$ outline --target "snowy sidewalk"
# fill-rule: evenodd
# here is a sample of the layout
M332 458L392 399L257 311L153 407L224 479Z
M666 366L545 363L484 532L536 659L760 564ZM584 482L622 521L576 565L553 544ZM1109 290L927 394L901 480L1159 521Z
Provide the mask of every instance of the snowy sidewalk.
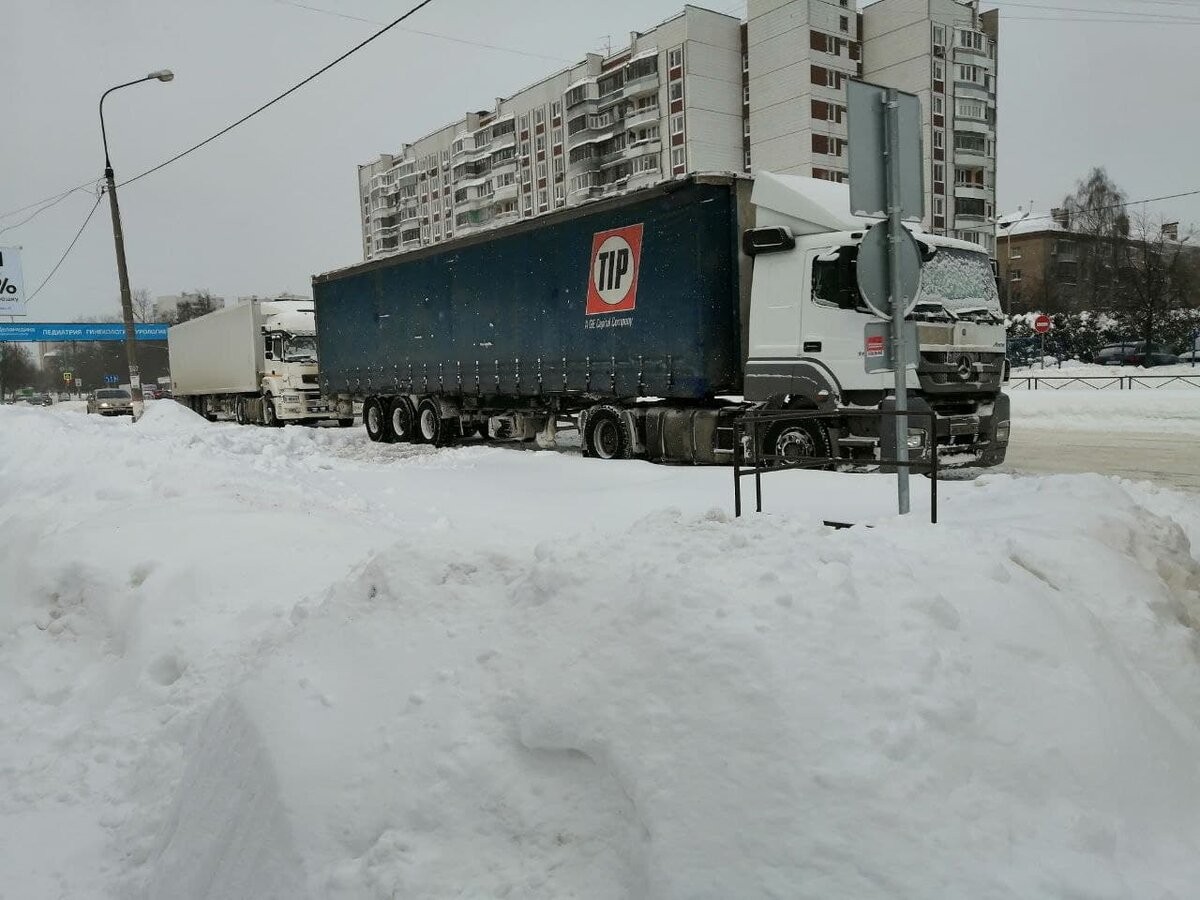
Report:
M208 425L176 404L155 404L139 425L48 410L0 408L0 872L0 897L363 898L471 896L625 898L1191 897L1200 875L1200 663L1194 650L1200 611L1200 511L1186 495L1094 476L1025 478L997 475L943 486L942 526L891 517L891 478L791 472L767 479L766 514L732 522L730 472L471 446L441 451L369 445L359 431ZM821 518L873 521L877 527L833 533Z

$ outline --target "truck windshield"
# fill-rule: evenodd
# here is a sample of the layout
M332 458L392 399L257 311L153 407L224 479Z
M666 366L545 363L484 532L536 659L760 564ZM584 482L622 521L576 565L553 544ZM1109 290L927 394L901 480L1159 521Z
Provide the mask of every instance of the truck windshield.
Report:
M917 319L958 319L1003 321L997 286L988 257L984 253L956 248L939 247L931 254L926 254L922 269L921 295L910 317ZM845 246L819 257L813 264L813 298L815 302L870 314L871 310L863 300L857 286L856 266L858 246Z
M316 339L314 335L290 335L285 339L284 354L284 360L290 362L317 362L317 352Z

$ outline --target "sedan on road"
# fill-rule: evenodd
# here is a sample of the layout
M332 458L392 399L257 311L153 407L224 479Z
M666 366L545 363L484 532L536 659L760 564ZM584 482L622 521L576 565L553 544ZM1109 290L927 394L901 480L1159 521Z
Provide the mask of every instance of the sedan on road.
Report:
M87 414L96 413L102 415L133 415L132 396L128 390L115 389L98 389L90 395L87 404Z

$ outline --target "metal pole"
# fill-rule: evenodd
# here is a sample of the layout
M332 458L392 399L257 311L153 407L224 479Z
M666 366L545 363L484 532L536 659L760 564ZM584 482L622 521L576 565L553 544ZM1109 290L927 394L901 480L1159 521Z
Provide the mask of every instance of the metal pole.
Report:
M900 264L900 245L903 239L900 147L899 128L899 92L895 89L888 89L884 106L887 141L887 170L889 195L888 222L889 244L889 266L892 306L892 358L895 380L896 444L898 507L900 516L910 513L910 500L908 439L907 366L904 332L906 299L902 295ZM931 451L936 452L936 434L930 434L927 439L931 442Z
M132 302L114 173L111 165L106 165L105 175L110 204L119 279L121 300L124 323L126 352L132 398L134 422L140 419L144 410L144 402L142 393L136 346L136 329L134 324Z

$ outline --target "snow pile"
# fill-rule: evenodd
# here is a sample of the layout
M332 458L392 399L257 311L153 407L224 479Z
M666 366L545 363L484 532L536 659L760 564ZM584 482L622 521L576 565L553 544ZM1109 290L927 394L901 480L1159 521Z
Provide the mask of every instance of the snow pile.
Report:
M867 476L781 474L768 484L769 516L728 519L729 473L474 447L378 462L359 432L215 427L169 408L133 427L47 411L0 411L0 528L15 538L0 548L0 584L13 586L0 611L0 896L231 898L493 897L562 898L1191 897L1200 874L1200 560L1200 513L1183 496L1091 476L1037 479L994 476L944 486L943 525L879 516L872 527L834 533L818 524L827 504L859 503L891 481Z
M1114 387L1106 390L1083 389L1054 391L1044 387L1036 391L1017 390L1010 394L1014 430L1018 432L1023 429L1147 432L1200 435L1200 389L1119 390Z

